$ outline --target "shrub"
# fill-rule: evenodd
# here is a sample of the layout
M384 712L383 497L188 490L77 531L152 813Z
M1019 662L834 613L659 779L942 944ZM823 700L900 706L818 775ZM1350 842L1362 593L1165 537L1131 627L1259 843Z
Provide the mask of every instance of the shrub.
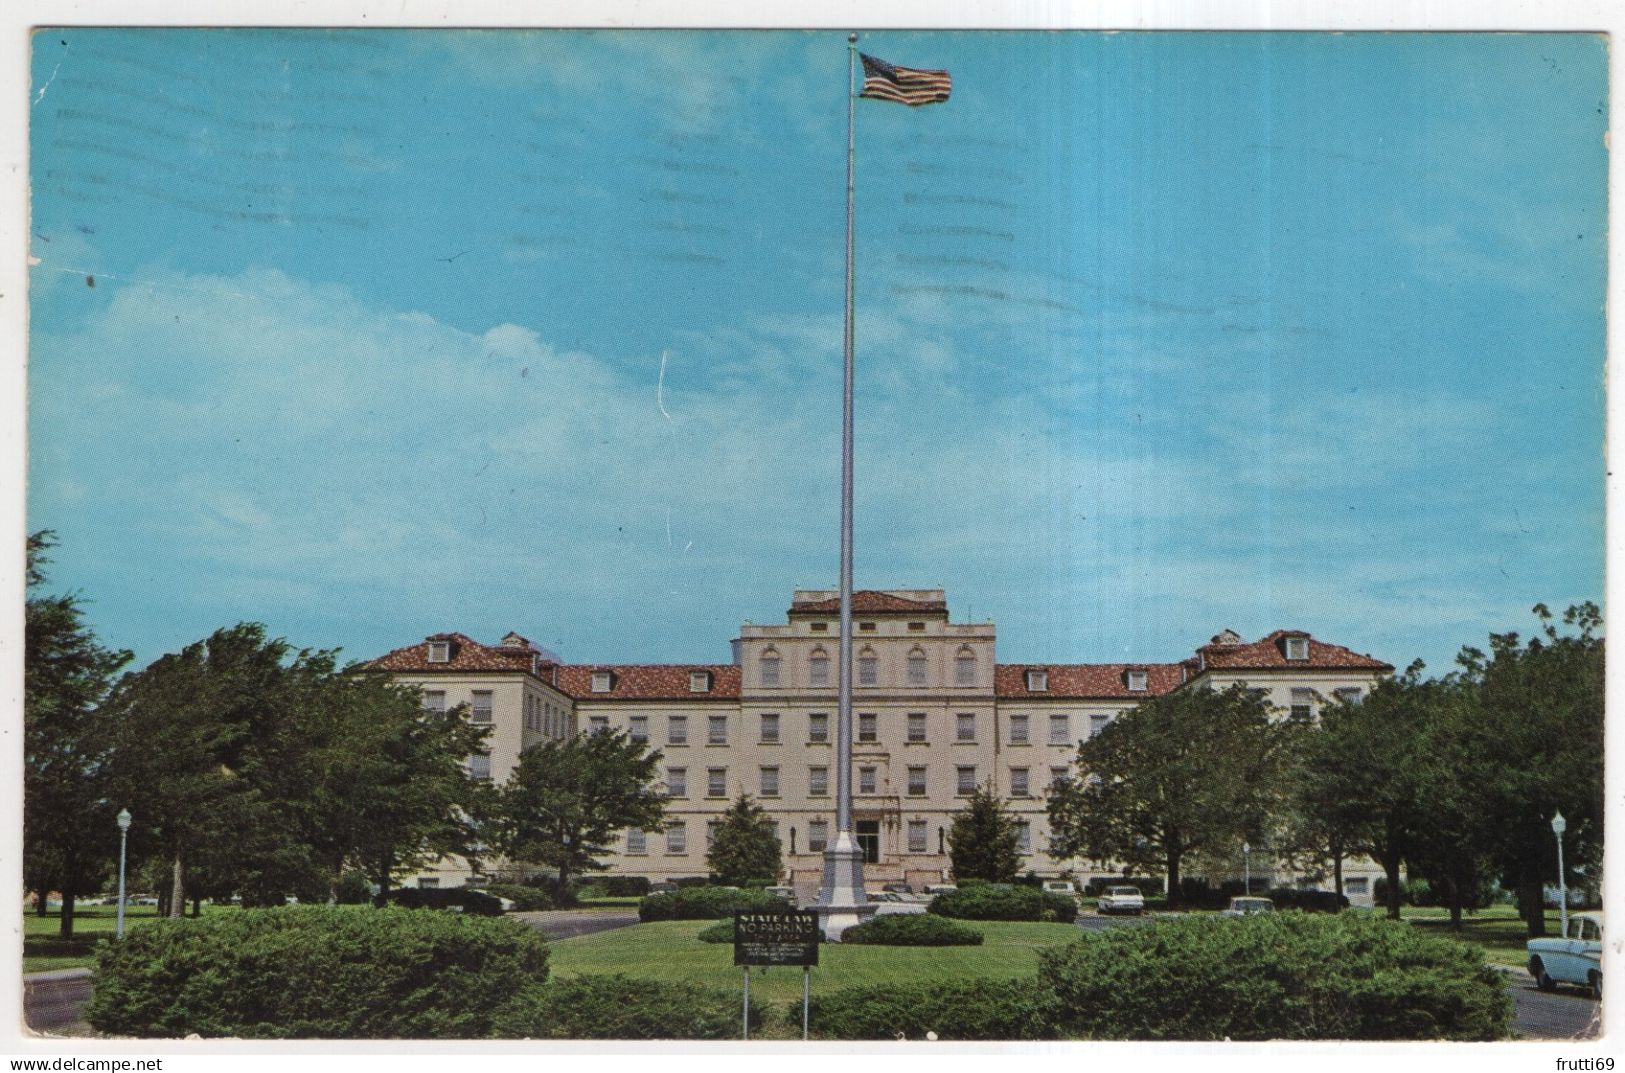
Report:
M1348 898L1331 891L1309 889L1283 888L1269 890L1268 896L1277 909L1294 909L1310 912L1339 912L1350 904Z
M842 933L840 942L848 944L898 946L965 946L982 945L983 933L941 917L928 914L889 914L875 917Z
M416 888L406 887L393 890L374 899L374 905L380 907L392 902L401 907L411 909L422 908L449 909L456 907L469 914L484 916L500 916L503 911L500 901L495 897L482 891L465 888Z
M98 948L94 988L86 1017L99 1032L122 1036L175 1038L195 1033L204 1037L366 1039L429 1038L482 1038L491 1031L492 1012L511 998L516 980L546 979L548 950L539 932L515 922L458 915L344 907L303 907L238 912L150 923Z
M1290 1039L1412 1039L1491 1040L1507 1036L1511 1009L1503 980L1477 948L1368 915L1281 913L1239 918L1204 916L1159 920L1147 926L1094 933L1070 945L1040 951L1039 980L1054 991L1064 1016L1059 1028L1067 1034L1096 1039L1251 1040Z
M352 870L342 873L334 887L334 900L339 905L357 905L366 904L372 897L370 884L366 875L359 871Z
M618 974L579 976L525 988L516 998L497 1013L492 1034L500 1038L641 1040L646 1039L737 1039L741 1034L741 1000L737 994L681 983L644 980ZM750 1014L752 1029L760 1027L764 1008L753 999Z
M506 898L513 902L515 910L524 912L549 910L554 908L554 904L549 894L541 888L519 884L497 883L490 883L477 888L498 898Z
M641 876L617 876L598 876L592 881L593 885L601 889L604 896L617 897L626 897L630 896L641 897L649 894L651 883L649 878Z
M689 887L670 892L650 895L642 899L638 909L640 921L678 920L683 919L719 919L730 916L737 910L783 909L788 906L784 900L762 891L750 891L708 887Z
M566 908L575 906L578 902L578 894L575 883L569 882L561 884L556 876L540 873L525 879L523 885L537 889L545 892L555 907Z
M844 988L811 997L810 1026L814 1038L841 1040L925 1039L929 1031L941 1040L1026 1040L1055 1039L1056 1013L1053 994L1029 977L1012 980L974 978L939 982ZM798 1001L790 1009L789 1017L799 1024L801 1006Z
M930 912L941 916L981 920L1074 922L1077 914L1077 906L1073 898L1060 894L1050 894L1034 888L1001 884L978 884L937 895L928 907Z

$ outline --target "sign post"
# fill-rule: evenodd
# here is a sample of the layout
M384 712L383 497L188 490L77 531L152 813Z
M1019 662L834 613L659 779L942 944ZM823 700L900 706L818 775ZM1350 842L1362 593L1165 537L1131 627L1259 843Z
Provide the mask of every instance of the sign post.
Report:
M804 970L803 1005L803 1031L806 1040L809 1026L810 967L818 964L820 914L815 911L784 910L756 911L739 910L734 913L734 964L744 968L743 1039L749 1039L749 967L778 965L801 966Z

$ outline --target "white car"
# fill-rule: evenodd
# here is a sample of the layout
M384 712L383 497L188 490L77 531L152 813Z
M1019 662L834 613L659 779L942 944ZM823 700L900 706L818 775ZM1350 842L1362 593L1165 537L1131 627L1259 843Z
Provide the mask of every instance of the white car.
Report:
M1138 887L1124 885L1108 886L1097 900L1097 913L1104 915L1119 913L1131 913L1137 915L1143 913L1145 907L1143 894Z
M1076 887L1071 880L1062 879L1044 880L1042 890L1047 894L1060 894L1072 898L1075 902L1080 898Z
M1233 897L1230 902L1228 908L1222 911L1222 915L1233 916L1246 916L1274 912L1275 908L1273 901L1265 897Z
M1569 915L1567 935L1527 940L1528 970L1541 990L1553 990L1558 983L1571 983L1587 988L1593 996L1600 999L1602 986L1601 955L1603 937L1601 912L1584 912Z

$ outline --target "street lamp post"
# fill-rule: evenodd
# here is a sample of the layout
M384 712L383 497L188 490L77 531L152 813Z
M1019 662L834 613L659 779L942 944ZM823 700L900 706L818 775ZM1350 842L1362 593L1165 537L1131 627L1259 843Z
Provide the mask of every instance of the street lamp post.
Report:
M1557 846L1559 888L1560 910L1560 927L1562 935L1567 936L1568 930L1566 883L1563 856L1563 835L1566 829L1566 820L1558 810L1551 821L1551 828L1556 838Z
M1244 857L1244 893L1251 896L1250 871L1250 844L1244 841L1242 848Z
M126 809L121 809L116 818L121 833L117 911L116 916L116 937L122 939L124 933L126 856L127 834L132 821L131 813Z

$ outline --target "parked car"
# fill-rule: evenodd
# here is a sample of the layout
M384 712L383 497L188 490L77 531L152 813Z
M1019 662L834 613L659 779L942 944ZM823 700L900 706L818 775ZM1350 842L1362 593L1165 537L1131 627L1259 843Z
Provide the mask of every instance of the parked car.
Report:
M1561 936L1532 939L1527 941L1528 971L1540 989L1550 991L1559 983L1569 983L1587 988L1593 996L1600 999L1602 987L1601 954L1603 937L1601 912L1583 912L1569 915L1567 934Z
M1075 885L1071 880L1063 879L1053 879L1043 881L1042 890L1047 894L1060 894L1070 897L1076 902L1081 899Z
M1144 910L1144 897L1139 888L1133 886L1120 885L1107 887L1097 900L1097 913L1104 915L1122 913L1141 914Z
M794 887L789 886L771 886L764 889L768 895L777 897L787 902L794 903L796 899Z
M932 896L942 894L955 892L959 889L956 884L927 884L924 888L924 894Z
M662 881L650 884L649 894L660 894L676 892L679 889L677 885L669 882Z
M905 882L884 883L882 890L889 893L901 894L905 895L913 893L912 887Z
M1228 908L1222 911L1222 915L1233 916L1247 916L1276 911L1272 899L1264 897L1242 897L1234 897L1230 900Z

